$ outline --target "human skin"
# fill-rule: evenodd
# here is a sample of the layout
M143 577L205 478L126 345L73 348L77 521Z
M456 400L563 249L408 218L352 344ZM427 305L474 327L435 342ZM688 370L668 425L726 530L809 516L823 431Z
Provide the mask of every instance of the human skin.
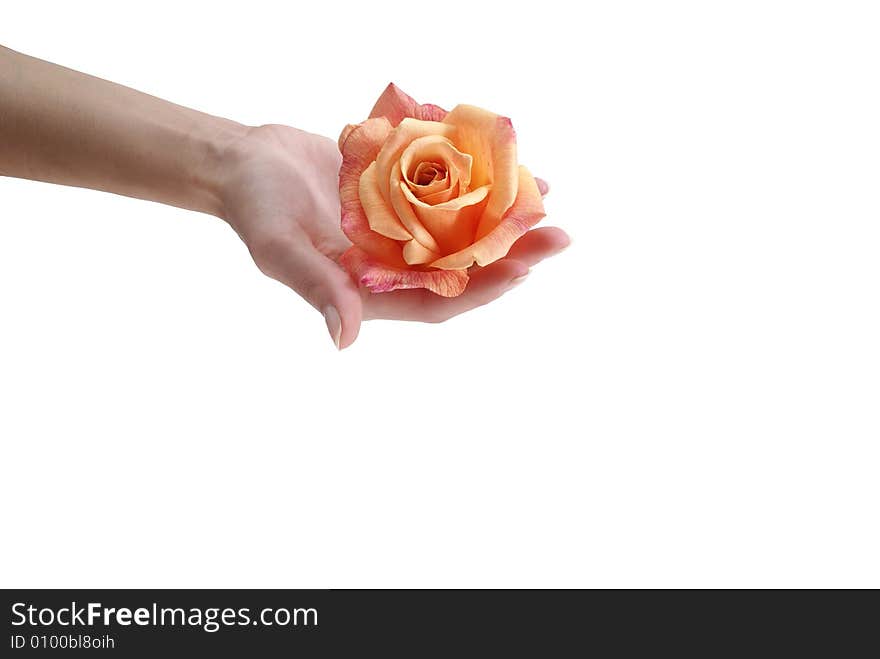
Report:
M0 47L0 175L95 189L171 205L214 215L226 221L244 241L258 267L267 275L289 286L323 314L332 340L340 350L354 343L362 320L387 319L438 322L490 302L523 281L531 266L565 248L570 240L559 228L546 227L530 231L516 242L506 257L473 272L466 291L456 298L443 298L423 289L374 294L361 290L336 261L351 244L340 228L338 176L341 157L335 140L279 124L251 127L189 109L134 90Z

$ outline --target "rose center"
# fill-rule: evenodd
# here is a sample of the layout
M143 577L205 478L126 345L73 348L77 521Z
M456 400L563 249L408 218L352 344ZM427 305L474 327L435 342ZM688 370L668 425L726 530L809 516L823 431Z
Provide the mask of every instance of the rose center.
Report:
M443 164L435 162L422 162L417 167L411 179L414 184L420 186L426 186L436 181L440 181L446 178L447 174L447 169Z

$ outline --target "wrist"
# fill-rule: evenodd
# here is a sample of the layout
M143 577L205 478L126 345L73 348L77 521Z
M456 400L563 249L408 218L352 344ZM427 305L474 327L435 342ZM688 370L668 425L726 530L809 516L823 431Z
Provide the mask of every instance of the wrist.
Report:
M211 117L209 121L197 127L190 137L195 146L196 157L189 182L192 190L192 203L193 209L225 219L227 190L247 151L246 143L250 128L242 124L221 118Z

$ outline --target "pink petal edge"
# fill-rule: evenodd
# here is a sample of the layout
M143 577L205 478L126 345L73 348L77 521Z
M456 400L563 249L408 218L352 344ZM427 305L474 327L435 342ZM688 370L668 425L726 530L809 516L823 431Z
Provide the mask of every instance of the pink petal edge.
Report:
M399 88L393 83L389 83L375 104L369 116L373 118L385 116L395 128L404 118L408 117L426 121L441 121L447 116L447 111L440 107L432 104L421 105Z
M466 270L411 270L392 267L375 260L361 248L353 245L340 258L339 263L355 280L358 284L367 288L372 293L383 293L401 289L414 289L423 288L443 297L456 297L464 292L469 278Z

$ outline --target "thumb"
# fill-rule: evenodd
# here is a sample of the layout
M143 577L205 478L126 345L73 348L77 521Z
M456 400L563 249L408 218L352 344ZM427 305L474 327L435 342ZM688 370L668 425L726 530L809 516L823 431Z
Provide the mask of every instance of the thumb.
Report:
M362 299L356 286L349 276L331 259L314 249L309 241L297 241L293 244L288 244L284 250L277 250L270 266L263 271L293 289L323 315L331 339L340 350L350 346L357 338L362 318Z

